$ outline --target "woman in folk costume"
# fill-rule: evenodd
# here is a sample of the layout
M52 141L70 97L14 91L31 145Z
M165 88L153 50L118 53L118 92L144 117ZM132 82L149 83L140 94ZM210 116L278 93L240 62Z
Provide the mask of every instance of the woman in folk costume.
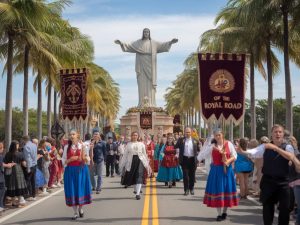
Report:
M134 131L131 135L131 141L126 145L124 154L120 163L120 171L122 171L122 177L121 184L127 186L135 185L135 189L134 193L136 194L136 199L140 201L140 194L142 185L145 181L145 174L146 176L145 169L148 173L148 175L152 173L151 169L146 152L144 143L138 141L138 133Z
M167 182L170 189L172 186L176 186L176 181L180 181L183 177L183 173L181 167L180 167L178 158L179 156L179 148L176 152L173 135L172 134L168 134L167 143L164 148L160 154L161 159L161 164L158 173L157 177L157 181L162 182Z
M218 215L216 220L219 221L225 220L227 216L227 208L239 205L238 204L238 198L234 176L234 173L232 167L232 163L237 159L237 154L233 145L231 142L225 140L223 132L219 129L214 132L214 137L215 141L209 146L200 152L200 158L204 159L211 155L212 160L211 167L208 177L207 182L204 199L204 203L209 207L217 208Z
M83 209L83 205L91 203L91 194L92 194L90 177L88 168L86 164L87 158L85 149L85 145L79 140L79 136L76 130L71 130L70 135L70 139L64 149L62 158L62 162L65 166L64 179L64 185L66 205L68 206L72 206L74 211L74 215L71 219L76 220L78 216L83 217L84 215Z
M146 148L146 152L148 157L150 166L152 171L152 175L151 173L150 177L153 177L154 174L153 173L158 171L157 165L155 169L154 158L154 151L155 147L154 143L151 139L151 137L152 136L148 135L147 134L145 144Z

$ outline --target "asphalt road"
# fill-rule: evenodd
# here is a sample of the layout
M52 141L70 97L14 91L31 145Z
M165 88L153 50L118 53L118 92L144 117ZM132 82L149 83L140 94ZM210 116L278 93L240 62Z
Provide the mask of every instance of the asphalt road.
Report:
M133 192L133 188L123 188L119 183L120 177L109 178L105 177L102 191L100 195L93 194L93 204L84 207L85 217L81 218L76 221L72 221L73 210L65 205L64 198L64 193L62 189L47 198L43 198L21 209L6 212L0 219L0 224L7 225L15 225L19 224L26 225L44 225L81 224L120 225L183 225L230 224L253 224L257 225L262 224L261 207L253 200L242 200L239 206L228 210L228 217L226 221L216 222L216 209L212 208L207 208L202 202L204 193L206 176L198 168L196 188L194 196L183 196L183 186L182 182L177 183L177 186L172 188L165 187L163 183L156 183L154 179L148 181L147 185L142 188L143 192L141 200L136 200Z

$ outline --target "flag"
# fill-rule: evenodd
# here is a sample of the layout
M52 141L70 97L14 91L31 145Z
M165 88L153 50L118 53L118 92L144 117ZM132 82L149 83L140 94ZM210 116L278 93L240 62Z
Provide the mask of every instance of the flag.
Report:
M86 99L87 91L87 83L86 79L87 75L86 67L82 69L70 69L60 70L61 92L61 101L62 113L63 119L69 118L67 119L72 120L75 118L79 120L81 118L84 120L87 116L87 97Z
M148 112L140 112L140 125L141 129L152 129L152 112L150 111Z
M231 119L237 124L243 119L245 107L245 54L237 55L239 54L215 54L205 53L207 54L198 53L199 71L199 89L201 112L204 119L208 121L214 119L218 120L223 119L227 121Z

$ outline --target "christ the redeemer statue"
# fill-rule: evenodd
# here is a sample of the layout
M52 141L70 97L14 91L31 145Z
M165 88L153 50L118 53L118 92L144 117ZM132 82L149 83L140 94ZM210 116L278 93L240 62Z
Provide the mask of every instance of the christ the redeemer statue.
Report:
M151 39L150 35L150 31L147 27L143 31L142 39L140 39L129 44L121 42L120 40L116 40L115 43L120 45L123 51L126 52L136 53L136 64L135 68L137 76L138 89L139 95L139 102L138 106L141 107L144 105L144 100L148 101L148 106L156 106L155 96L156 92L157 82L157 73L156 69L157 59L157 53L166 52L170 50L172 44L177 43L179 39L173 39L168 42L158 42Z

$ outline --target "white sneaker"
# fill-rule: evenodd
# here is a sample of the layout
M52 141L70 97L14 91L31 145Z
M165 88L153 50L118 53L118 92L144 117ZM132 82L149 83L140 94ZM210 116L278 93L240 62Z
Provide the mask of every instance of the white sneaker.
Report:
M31 201L36 201L36 198L34 197L30 197L26 200Z
M26 204L26 202L23 198L23 200L19 202L19 204L24 205Z
M40 194L43 196L46 196L50 194L46 191L44 191Z
M60 188L61 187L62 187L60 183L57 183L56 186Z
M58 186L54 184L50 187L53 188L57 188Z

